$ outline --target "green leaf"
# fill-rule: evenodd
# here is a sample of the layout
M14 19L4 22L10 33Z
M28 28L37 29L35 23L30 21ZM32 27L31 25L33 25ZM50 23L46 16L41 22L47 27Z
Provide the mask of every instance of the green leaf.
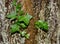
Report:
M24 22L27 26L29 24L30 20L32 17L32 16L27 13L24 18Z
M23 15L24 13L23 9L22 11L21 9L19 12L20 15Z
M24 23L20 23L20 25L22 28L26 28L27 27Z
M32 17L32 16L27 13L25 16L18 16L18 20L21 22L24 22L27 26L29 24L30 20Z
M48 31L48 24L44 23L46 24L43 24L44 29L47 31Z
M27 31L24 31L20 32L21 36L25 36L26 32Z
M7 18L12 19L12 20L16 18L16 12L15 11L11 12L11 13L7 15Z
M19 25L15 24L11 25L11 27L10 32L13 33L17 32L18 30L18 33L20 29Z
M36 28L42 28L43 27L43 23L40 21L41 22L37 21L35 24Z
M20 22L18 21L16 21L15 24L20 25Z
M18 21L22 22L24 20L24 16L17 16Z
M45 31L48 31L48 23L44 21L40 20L39 19L36 23L35 21L35 27L38 28L39 28Z
M22 6L21 4L17 4L16 7L16 11L20 11Z
M16 6L16 4L17 0L13 0L12 5L15 6Z
M27 34L25 36L28 40L30 36L30 34Z

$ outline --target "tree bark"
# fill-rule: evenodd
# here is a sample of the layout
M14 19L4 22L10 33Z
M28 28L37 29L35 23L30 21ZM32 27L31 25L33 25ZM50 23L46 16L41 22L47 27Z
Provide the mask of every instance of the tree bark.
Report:
M60 42L59 38L60 40L60 33L59 35L60 31L60 0L22 0L21 2L23 6L23 8L21 8L25 11L23 12L26 12L33 16L33 18L31 20L29 25L27 29L26 29L29 34L30 32L30 37L31 38L27 39L20 37L20 34L16 34L18 33L12 35L11 37L10 35L10 30L9 32L10 28L11 23L10 20L9 20L5 18L7 14L11 12L12 10L13 12L13 7L11 5L12 0L0 0L0 44L60 44L59 40ZM35 21L40 20L38 19L45 21L47 21L49 25L49 29L48 32L45 32L41 30L42 29L37 30L34 25ZM20 0L16 0L18 1Z
M42 4L41 4L43 9L40 10L40 19L47 21L49 25L49 31L47 33L42 31L42 30L38 30L38 33L36 37L37 39L36 40L37 40L37 44L60 44L58 43L59 40L58 39L59 37L58 37L59 25L60 23L59 22L60 20L57 19L60 19L59 17L60 17L59 15L60 13L59 13L59 7L58 6L59 4L57 4L58 2L54 0L49 0L49 1L47 0L47 2L45 2L46 0L42 0ZM58 0L59 1L59 0ZM45 5L46 4L46 5ZM59 17L58 17L59 16Z

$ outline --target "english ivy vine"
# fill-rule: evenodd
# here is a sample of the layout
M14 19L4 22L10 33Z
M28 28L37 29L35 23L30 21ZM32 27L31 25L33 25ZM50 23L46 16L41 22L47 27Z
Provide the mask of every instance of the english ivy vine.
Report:
M20 35L26 38L29 38L30 34L28 34L25 30L28 26L30 21L32 18L32 16L27 13L23 13L25 12L21 9L22 7L23 6L19 3L17 3L17 0L13 0L12 5L15 9L13 10L15 11L13 11L6 16L8 17L6 18L11 19L12 23L14 20L14 24L13 22L11 26L10 25L10 30L11 34L18 32L20 33ZM38 30L39 28L45 31L48 31L48 23L44 21L40 20L39 20L35 22L35 26ZM24 16L24 14L25 14L25 15ZM23 31L22 32L22 30L23 30Z
M39 20L35 22L35 26L37 29L41 29L46 32L48 31L48 23L47 22L42 20Z
M10 27L10 33L12 34L18 32L20 33L20 35L26 38L29 38L30 35L28 34L27 33L25 30L29 24L30 20L32 17L32 16L27 13L24 13L22 9L21 10L22 6L20 3L18 5L17 0L13 0L12 4L15 8L15 10L11 12L11 13L7 15L7 18L11 19L12 23L14 20L14 24L13 22L12 25ZM22 30L23 28L23 32ZM24 16L24 14L25 14L25 15Z

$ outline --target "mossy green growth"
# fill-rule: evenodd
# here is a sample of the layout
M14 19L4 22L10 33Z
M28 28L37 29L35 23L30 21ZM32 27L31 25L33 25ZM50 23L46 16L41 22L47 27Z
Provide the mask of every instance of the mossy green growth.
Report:
M48 31L48 23L44 21L40 20L39 20L35 22L35 27L39 29L39 28L45 31Z

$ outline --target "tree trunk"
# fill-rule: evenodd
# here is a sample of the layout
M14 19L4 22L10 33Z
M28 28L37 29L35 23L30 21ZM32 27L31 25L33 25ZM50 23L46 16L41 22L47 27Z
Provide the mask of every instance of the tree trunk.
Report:
M10 30L9 32L10 28L11 23L10 20L9 20L5 18L6 16L6 14L11 13L9 12L13 11L13 7L11 5L12 0L0 0L0 44L59 44L60 34L59 35L60 31L60 0L22 0L21 2L23 6L23 8L21 8L25 11L23 12L26 12L33 16L33 18L31 20L29 25L27 29L26 29L29 34L30 32L30 37L31 38L27 39L20 37L20 34L16 34L18 33L12 35L11 37L10 35ZM47 21L49 25L49 29L48 32L45 32L41 30L42 29L37 30L34 25L35 21L40 20L38 19L45 21ZM16 0L18 1L20 0Z

